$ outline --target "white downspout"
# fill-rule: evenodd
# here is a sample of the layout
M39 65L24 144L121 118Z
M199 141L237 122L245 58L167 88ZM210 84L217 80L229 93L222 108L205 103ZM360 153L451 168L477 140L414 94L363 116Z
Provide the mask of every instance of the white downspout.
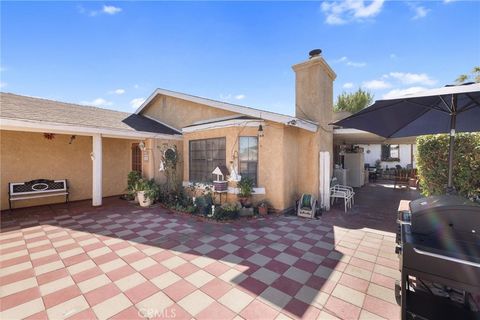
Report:
M101 134L96 134L92 136L92 151L91 155L92 161L92 206L102 206L102 161L103 163L102 156L102 138Z

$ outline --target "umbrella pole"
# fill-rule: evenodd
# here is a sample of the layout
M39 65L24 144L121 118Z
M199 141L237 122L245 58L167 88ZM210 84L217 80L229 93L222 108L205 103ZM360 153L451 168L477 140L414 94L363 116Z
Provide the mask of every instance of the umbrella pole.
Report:
M454 150L455 136L456 122L457 100L457 95L452 95L451 117L450 126L449 150L448 167L448 175L447 194L454 194L453 179L453 158Z

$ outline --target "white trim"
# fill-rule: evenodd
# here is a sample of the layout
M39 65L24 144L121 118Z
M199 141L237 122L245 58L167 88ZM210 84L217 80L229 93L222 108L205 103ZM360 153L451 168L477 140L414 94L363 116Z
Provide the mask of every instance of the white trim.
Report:
M158 123L167 127L173 130L178 132L178 134L181 134L181 130L178 129L163 122L151 116L144 114L142 116L147 118Z
M183 181L182 184L183 187L190 187L196 184L197 188L201 190L203 190L207 187L212 188L213 190L213 185L201 183L195 183L188 181ZM264 187L260 187L258 188L253 188L253 195L262 194L266 194L265 188ZM238 188L232 187L228 187L228 194L238 194L240 189Z
M223 117L213 118L206 120L197 121L191 124L192 126L197 125L209 123L214 122L218 122L226 120L236 119L240 116L238 115L234 115L230 116L227 116ZM250 120L254 120L256 119L252 119Z
M202 124L182 128L182 133L188 133L200 131L216 129L220 128L233 127L237 126L242 127L257 127L264 124L264 121L260 120L236 119L232 120L228 120L217 122Z
M152 133L140 131L134 131L93 127L82 126L63 124L59 123L30 120L8 119L0 118L0 129L5 130L39 132L45 132L63 134L69 134L86 135L90 136L96 134L102 134L103 137L130 139L141 139L152 138L176 140L183 140L182 135L173 135Z
M236 105L220 101L200 97L159 88L155 90L135 112L135 114L140 114L157 95L164 95L208 106L215 108L246 115L254 117L297 127L313 132L317 131L318 126L316 123L294 117L248 107Z

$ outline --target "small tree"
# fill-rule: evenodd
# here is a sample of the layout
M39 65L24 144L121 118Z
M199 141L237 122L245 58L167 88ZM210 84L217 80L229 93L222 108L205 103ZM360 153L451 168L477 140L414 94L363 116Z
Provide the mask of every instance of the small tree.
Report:
M465 83L470 81L478 83L480 83L480 66L475 66L472 70L470 74L471 75L466 74L462 74L458 76L457 80L456 78L456 83L459 84Z
M334 109L336 111L347 111L353 113L358 112L373 103L374 97L370 92L363 90L360 87L356 92L348 93L344 92L338 96Z

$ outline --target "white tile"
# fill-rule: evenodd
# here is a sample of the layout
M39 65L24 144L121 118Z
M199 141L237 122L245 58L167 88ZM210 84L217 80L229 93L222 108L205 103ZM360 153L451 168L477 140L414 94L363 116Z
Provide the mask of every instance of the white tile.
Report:
M105 247L97 248L99 249L92 250L87 253L91 258L95 258L109 253L113 251L108 247L106 245Z
M233 311L237 313L238 313L246 307L254 298L246 293L238 289L234 288L233 288L221 297L218 301L219 302Z
M305 271L298 268L291 266L284 274L284 276L288 278L303 284L305 284L311 276L311 273Z
M19 272L24 270L29 269L33 267L30 261L26 261L28 262L25 262L7 267L3 268L5 267L0 268L0 275L1 277L14 273Z
M150 280L153 284L155 284L158 288L163 289L180 280L182 279L179 276L174 273L170 271L167 272L161 275Z
M96 265L92 260L87 260L77 264L67 267L67 269L71 275L74 275L83 271L88 270L97 266Z
M84 297L81 295L75 298L74 298L55 306L51 308L47 309L47 314L49 319L65 319L72 316L77 313L89 308L88 304Z
M279 274L268 269L262 267L253 273L251 276L252 277L268 285L272 284L276 279L280 277L280 275Z
M193 273L186 277L185 280L186 280L198 288L202 286L215 278L215 277L208 273L202 270Z
M122 293L121 293L98 304L93 307L92 309L98 318L99 319L107 319L126 309L132 305L131 301Z
M28 250L24 249L22 250L16 251L6 254L1 253L3 254L0 257L0 261L5 261L23 256L27 256L29 254Z
M247 277L243 272L235 269L230 269L227 271L219 277L222 280L226 282L238 284L239 283L246 279Z
M189 313L194 316L195 316L215 301L210 297L201 291L197 290L195 291L178 302L179 305Z
M272 287L268 287L267 289L260 294L259 299L263 302L272 307L276 309L283 308L287 305L292 298L291 296L284 293Z
M0 298L28 289L35 287L38 285L35 277L31 277L26 279L14 282L6 285L2 285L0 288Z
M42 265L34 268L35 274L38 276L45 273L60 269L65 267L62 261L60 260L53 262Z
M169 269L173 269L181 265L186 263L187 261L177 256L174 256L160 263Z
M118 258L103 264L102 264L99 266L102 271L106 273L119 268L128 264L120 258Z
M81 282L77 284L80 289L82 293L86 293L98 288L99 288L112 282L111 281L105 274L100 274L102 275L97 276Z
M129 289L134 287L147 281L141 274L137 273L134 273L117 281L114 283L124 292Z
M145 269L149 267L157 264L157 262L151 258L150 257L146 257L142 259L130 264L130 266L134 268L135 270L140 271Z
M190 261L193 264L199 267L200 268L204 268L214 262L215 262L215 260L210 258L201 256L201 257L196 258Z
M57 291L68 287L75 284L73 280L70 276L68 276L42 285L41 284L39 288L42 295L43 296L44 296Z

